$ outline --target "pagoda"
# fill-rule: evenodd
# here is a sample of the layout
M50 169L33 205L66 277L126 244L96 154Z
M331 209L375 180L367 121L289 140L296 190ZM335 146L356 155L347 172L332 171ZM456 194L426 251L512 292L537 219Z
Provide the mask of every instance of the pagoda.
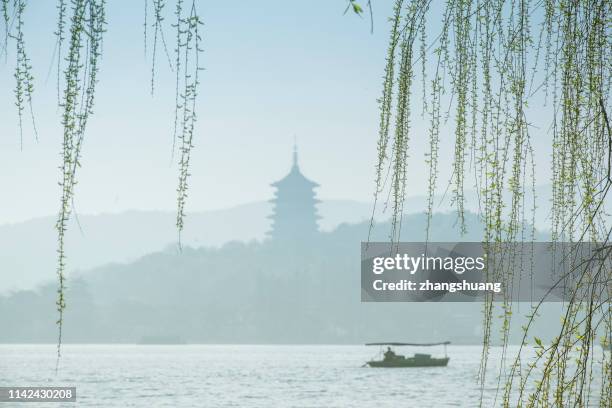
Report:
M272 228L268 235L273 240L295 241L308 240L318 233L317 219L321 218L317 215L316 204L320 201L315 198L314 189L320 185L306 178L299 169L297 147L294 146L292 167L290 171L285 177L271 185L276 189L274 199L270 200L274 205L273 215L269 216L272 220Z

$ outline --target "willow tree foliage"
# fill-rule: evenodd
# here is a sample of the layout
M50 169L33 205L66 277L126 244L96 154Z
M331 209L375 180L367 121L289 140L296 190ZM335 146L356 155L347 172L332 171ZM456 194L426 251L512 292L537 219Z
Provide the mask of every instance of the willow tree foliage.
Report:
M174 64L167 49L163 25L165 2L160 0L153 0L154 21L153 26L153 44L151 70L151 93L154 93L156 55L158 38L162 42L164 53L167 58L169 66L175 73L175 95L174 120L172 138L172 158L175 154L178 146L179 160L179 177L177 191L177 207L176 224L178 232L178 242L181 246L181 233L184 227L185 207L188 191L189 166L197 116L196 103L200 81L199 76L202 69L201 65L200 56L203 51L202 46L201 27L203 23L198 15L195 1L186 4L185 0L176 0L174 11L174 22L172 26L175 32ZM147 49L147 14L148 2L145 0L145 54Z
M13 40L16 48L16 60L14 76L16 81L14 92L18 116L20 137L20 144L23 148L23 130L24 112L27 108L30 116L34 134L37 138L37 132L32 104L32 96L34 89L34 80L31 69L30 61L26 53L25 40L23 31L24 25L24 14L27 4L26 0L2 0L1 6L2 10L2 18L4 26L4 40L0 54L5 53L5 62L8 55L9 40Z
M86 134L88 119L93 113L97 81L103 50L103 38L106 27L106 0L57 0L56 42L54 55L57 72L57 92L63 130L63 141L61 150L60 207L56 223L58 244L57 251L57 262L58 360L61 354L63 315L66 305L65 290L67 258L65 240L68 223L72 214L78 170L81 165L81 150ZM144 38L146 55L149 41L152 41L151 70L151 94L154 92L158 48L162 46L170 67L176 74L175 117L172 134L179 151L179 172L177 192L177 214L176 221L179 237L183 228L188 187L190 156L195 134L196 112L196 103L200 81L202 42L201 31L202 21L198 14L196 1L175 0L174 23L170 27L175 31L174 66L167 47L164 32L164 13L167 2L159 0L145 1L145 23ZM16 48L15 95L21 139L23 136L23 123L24 111L29 111L34 132L37 138L32 102L34 78L26 51L23 29L27 0L1 0L1 9L4 32L2 52L8 56L7 48L13 41ZM146 20L151 10L153 17L152 25ZM148 29L153 31L152 39L147 35Z
M519 352L507 373L498 373L505 381L502 400L505 406L588 406L594 391L593 368L601 364L599 398L601 407L612 406L612 361L609 353L596 362L594 351L599 342L596 332L611 333L611 315L610 220L605 211L611 186L612 146L608 109L610 102L610 69L612 65L611 2L604 0L567 1L563 0L448 0L443 4L425 0L396 0L390 22L390 34L380 104L376 197L385 196L392 210L391 240L398 241L405 196L409 143L411 138L426 136L429 140L427 163L429 168L428 209L428 231L438 182L440 160L452 161L452 174L449 184L460 227L464 229L464 191L467 185L477 190L487 255L493 256L504 248L503 243L532 241L535 201L527 202L528 190L535 194L533 138L546 139L552 148L551 162L537 164L552 166L552 239L557 242L598 242L601 256L591 259L594 273L581 273L580 278L569 285L570 293L560 331L550 345L544 345L540 339L534 339L537 357L530 362ZM512 313L510 298L498 304L488 297L484 304L484 345L479 378L484 388L493 317L501 307L502 337L505 355ZM549 129L533 128L528 106L543 101L551 108ZM411 132L412 110L418 103L429 123L427 136ZM513 278L511 268L495 268L487 277L508 286ZM440 157L440 143L454 146L452 158ZM525 329L523 347L528 343L530 323ZM537 318L539 304L533 308L530 321ZM430 40L431 28L439 25L439 32ZM420 84L422 95L414 95L415 83ZM442 132L443 124L453 129L451 133Z

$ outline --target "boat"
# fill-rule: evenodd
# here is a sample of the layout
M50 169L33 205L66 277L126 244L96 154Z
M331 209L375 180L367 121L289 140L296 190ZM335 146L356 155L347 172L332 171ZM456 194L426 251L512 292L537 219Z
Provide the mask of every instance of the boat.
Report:
M408 367L443 367L447 366L450 359L447 355L446 350L446 346L451 343L448 341L437 343L400 343L396 342L376 343L367 343L366 346L380 346L383 360L373 360L369 361L364 364L373 367L385 367L389 368ZM391 347L405 346L426 347L444 345L444 357L439 358L435 358L428 354L416 353L411 357L407 357L403 355L397 354L393 351ZM382 347L387 346L387 350L382 353Z

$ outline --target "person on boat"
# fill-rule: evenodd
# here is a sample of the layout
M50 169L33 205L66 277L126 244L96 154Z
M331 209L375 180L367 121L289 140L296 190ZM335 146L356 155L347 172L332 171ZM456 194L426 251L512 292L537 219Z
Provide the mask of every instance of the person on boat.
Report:
M393 360L396 356L396 354L392 351L390 347L388 347L386 352L384 354L384 360L387 361Z

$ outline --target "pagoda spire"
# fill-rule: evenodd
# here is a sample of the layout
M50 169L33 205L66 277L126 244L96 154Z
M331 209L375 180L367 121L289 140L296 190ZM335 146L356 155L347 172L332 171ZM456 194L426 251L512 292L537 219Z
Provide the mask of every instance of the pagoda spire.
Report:
M298 165L298 154L297 143L294 143L292 159L292 166L288 174L283 179L271 184L276 189L275 196L271 201L274 205L274 213L269 217L272 221L272 228L268 235L275 240L288 240L292 241L312 238L318 231L317 219L321 218L317 214L316 205L319 201L314 190L319 185L304 176L301 172Z

